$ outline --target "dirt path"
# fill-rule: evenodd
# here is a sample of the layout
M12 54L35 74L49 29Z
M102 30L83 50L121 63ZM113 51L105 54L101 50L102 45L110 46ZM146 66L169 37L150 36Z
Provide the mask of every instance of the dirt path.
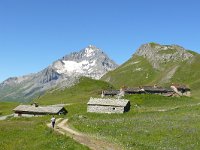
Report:
M68 121L68 119L63 119L63 121L60 117L57 121L55 128L56 131L62 134L65 134L69 136L78 142L82 144L87 146L88 147L93 150L122 150L122 148L109 142L98 139L95 138L84 134L79 132L75 131L69 127L67 123ZM50 127L51 127L51 124L46 124Z

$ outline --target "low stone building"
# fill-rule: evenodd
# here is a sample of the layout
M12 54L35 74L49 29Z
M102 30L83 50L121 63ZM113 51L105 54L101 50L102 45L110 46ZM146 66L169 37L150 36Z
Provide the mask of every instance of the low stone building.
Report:
M67 111L64 107L52 106L46 106L30 105L21 105L17 106L14 110L13 108L14 114L15 117L20 116L24 116L29 117L34 116L51 115L55 115L66 114L67 112Z
M166 90L168 89L159 86L153 85L155 86L142 86L142 89L145 93L150 94L161 94L169 92Z
M102 91L102 96L101 94L102 97L107 96L115 96L119 94L121 92L118 90L106 90Z
M141 94L145 93L144 90L140 90L142 89L138 87L130 88L131 87L127 88L123 91L125 91L125 94Z
M172 83L171 88L174 92L180 96L186 96L190 97L191 96L191 92L190 88L186 87L188 86L182 85L177 85L179 84L175 85L177 84L173 84Z
M95 98L90 98L89 102L87 104L87 112L104 113L121 113L128 112L130 109L130 101L125 99L111 99Z

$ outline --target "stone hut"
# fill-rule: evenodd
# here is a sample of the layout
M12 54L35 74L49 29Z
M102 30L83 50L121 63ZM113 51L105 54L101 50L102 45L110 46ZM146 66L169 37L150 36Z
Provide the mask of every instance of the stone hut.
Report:
M90 98L89 102L87 104L87 112L104 113L121 113L128 112L130 109L130 101L125 99L111 99L107 98L109 99L97 98Z
M107 96L114 96L119 94L121 92L118 90L106 90L102 91L102 97Z
M189 87L188 89L188 87L184 85L180 85L172 84L171 87L172 90L180 96L186 96L190 97L191 95L191 91Z
M141 90L141 88L137 87L133 88L126 88L125 90L125 94L140 94L144 93L144 90Z
M142 89L145 93L150 94L162 94L167 92L167 90L165 88L157 86L153 85L155 86L143 86Z
M25 116L29 117L34 116L51 115L55 115L66 114L67 112L67 111L64 107L54 106L46 106L30 105L21 105L17 106L14 110L13 108L15 118L17 116Z

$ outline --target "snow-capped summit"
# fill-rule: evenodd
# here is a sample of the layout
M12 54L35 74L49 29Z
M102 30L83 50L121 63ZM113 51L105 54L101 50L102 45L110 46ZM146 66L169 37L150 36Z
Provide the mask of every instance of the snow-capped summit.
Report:
M86 48L85 49L85 56L88 57L92 56L96 53L94 52L100 49L98 49L94 46L90 45Z
M0 100L8 99L13 100L18 99L26 101L29 100L37 95L39 95L50 89L54 88L58 88L69 87L75 84L78 78L82 76L89 77L95 79L99 79L106 73L111 70L115 69L117 66L102 50L92 45L90 45L78 52L74 52L59 59L43 70L37 73L23 76L19 77L10 78L6 80L0 84L0 96L1 96ZM5 90L9 87L9 91Z
M59 73L59 74L63 74L71 76L71 75L78 76L85 76L97 79L101 78L104 74L111 70L115 69L117 66L113 61L109 59L107 55L104 53L98 48L94 46L90 45L89 46L82 50L78 52L71 53L70 55L67 55L61 59L55 62L54 63L52 67L56 70L55 71Z

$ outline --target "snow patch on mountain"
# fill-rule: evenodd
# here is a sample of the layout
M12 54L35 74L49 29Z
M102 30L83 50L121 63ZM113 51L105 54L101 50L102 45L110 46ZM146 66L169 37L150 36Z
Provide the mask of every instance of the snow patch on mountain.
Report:
M94 53L95 55L94 50L90 44L89 47L85 48L85 55L86 57L90 57L94 55Z
M74 73L82 74L89 71L90 70L91 72L92 68L90 67L94 67L96 63L96 60L92 61L91 61L84 60L80 62L72 61L62 61L62 64L64 65L57 64L59 65L53 66L58 70L56 71L60 74L68 74L72 75Z

